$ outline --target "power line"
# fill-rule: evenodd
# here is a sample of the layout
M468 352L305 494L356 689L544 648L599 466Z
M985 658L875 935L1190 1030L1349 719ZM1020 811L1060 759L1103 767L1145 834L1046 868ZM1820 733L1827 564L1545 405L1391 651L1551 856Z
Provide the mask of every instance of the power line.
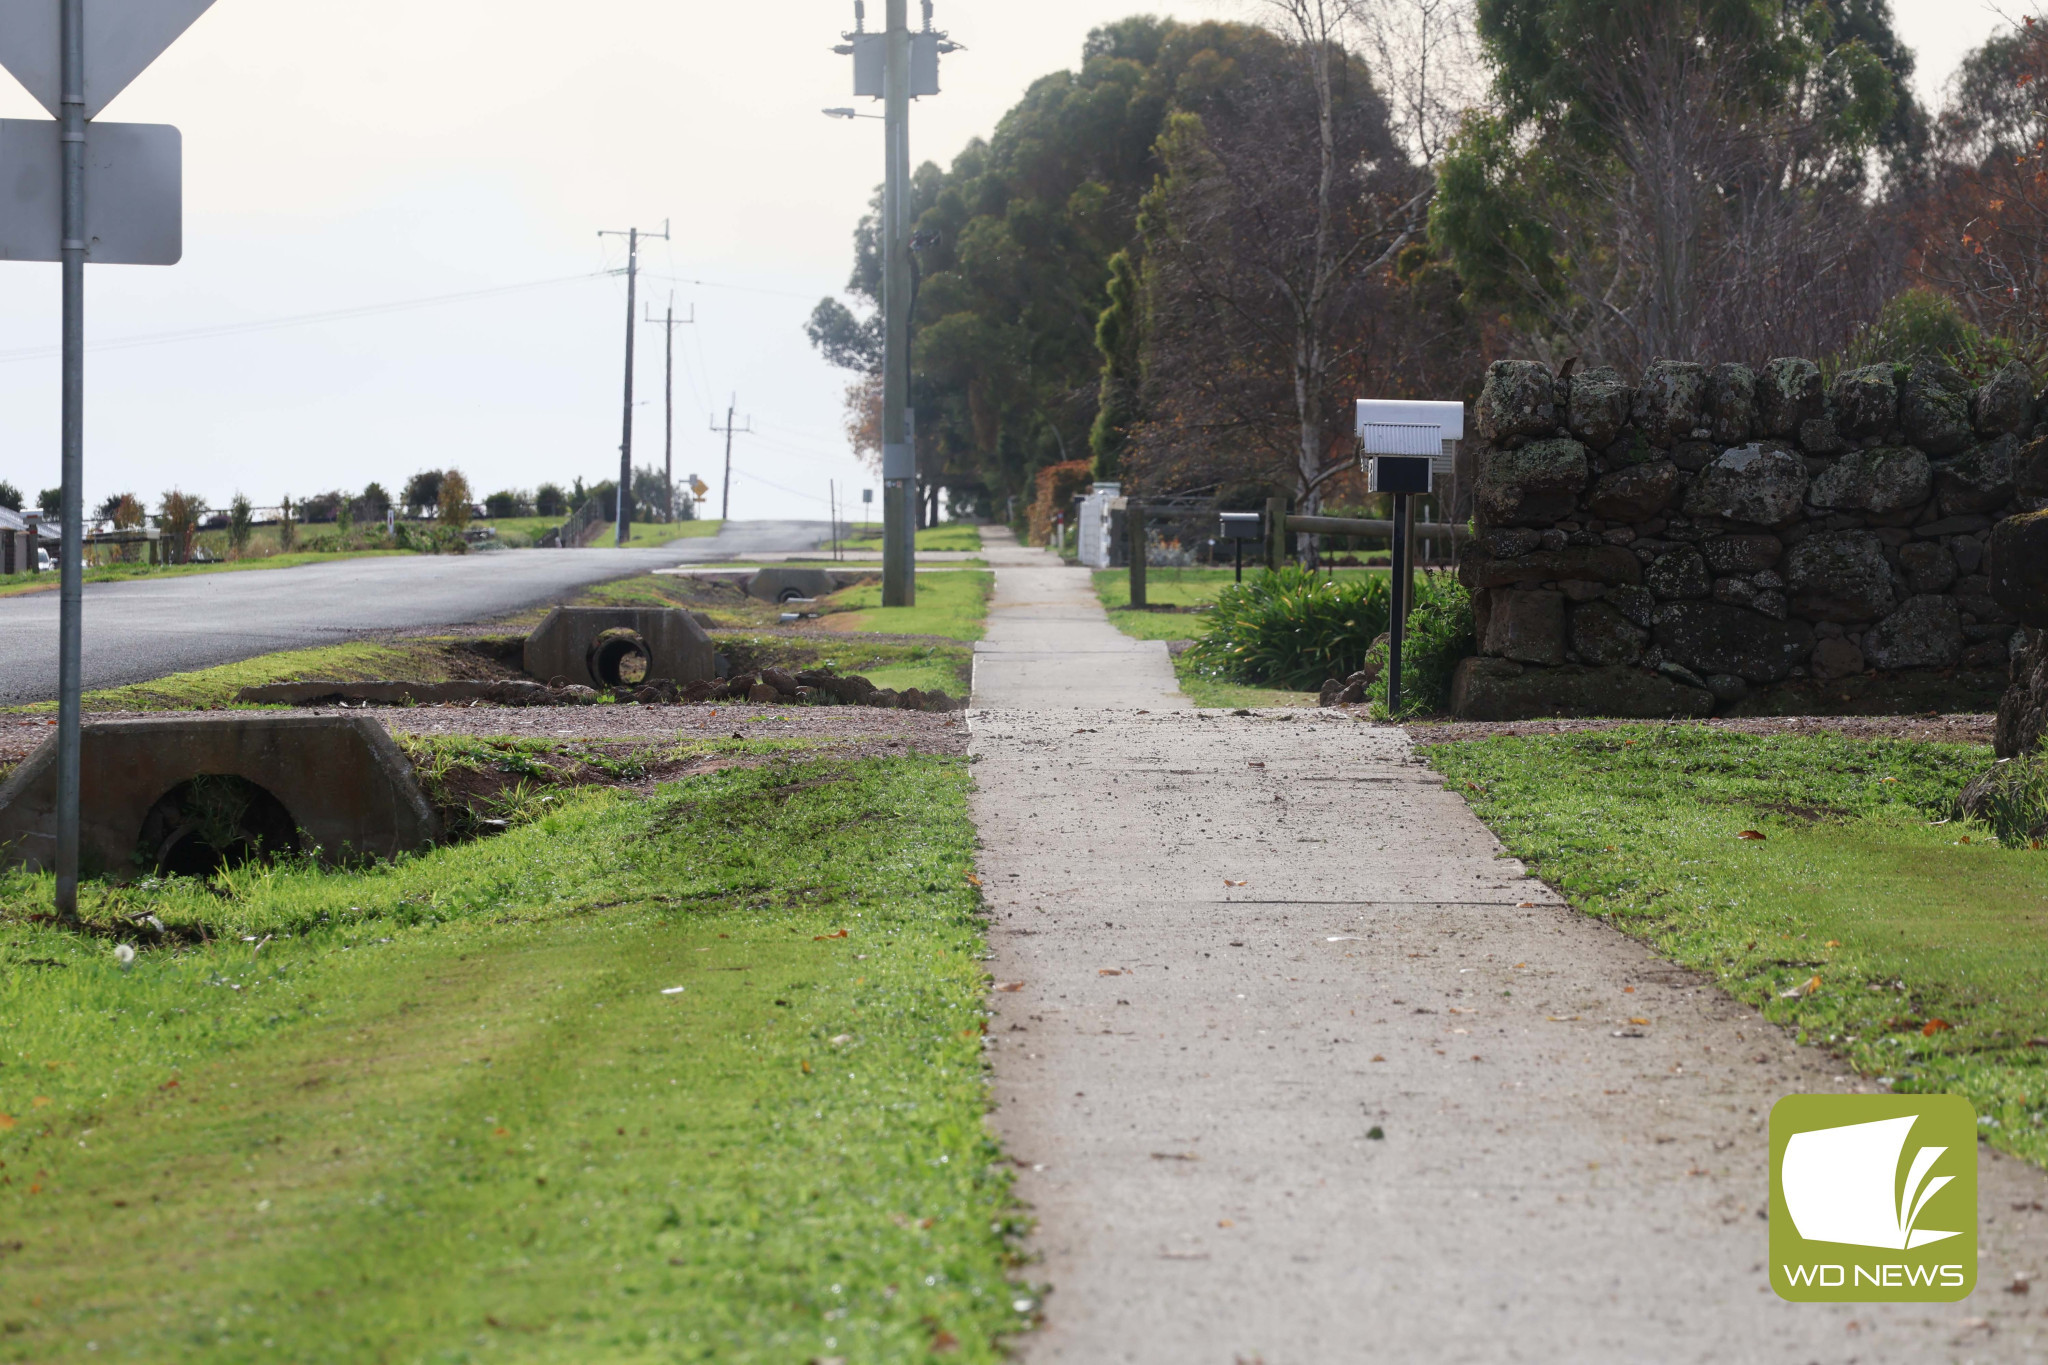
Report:
M650 273L650 278L657 278L673 283L798 299L809 301L814 297L809 294L801 294L788 291L736 285L677 276L654 275Z
M600 271L557 277L483 289L260 320L113 338L88 345L90 351L109 351L233 336L329 322L343 321L483 299L567 283L602 278L610 272ZM60 354L57 346L0 351L0 364L52 358Z

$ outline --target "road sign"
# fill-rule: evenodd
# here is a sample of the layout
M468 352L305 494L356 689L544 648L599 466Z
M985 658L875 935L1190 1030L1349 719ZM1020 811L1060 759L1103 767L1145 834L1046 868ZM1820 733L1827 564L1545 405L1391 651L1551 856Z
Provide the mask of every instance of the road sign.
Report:
M86 200L87 260L96 264L173 265L182 256L182 138L174 126L149 124L89 123L86 148ZM62 193L61 125L55 121L0 119L0 261L61 261Z
M699 477L692 475L690 481L690 486L695 496L702 498L708 495L710 488Z
M209 8L214 0L84 0L84 72L85 118L93 118ZM61 117L61 0L0 0L0 66L4 66L53 117Z

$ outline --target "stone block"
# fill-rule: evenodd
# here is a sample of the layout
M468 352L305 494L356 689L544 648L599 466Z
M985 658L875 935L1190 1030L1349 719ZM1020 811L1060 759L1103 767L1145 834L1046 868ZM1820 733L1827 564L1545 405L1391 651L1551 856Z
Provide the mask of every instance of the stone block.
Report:
M1912 365L1900 396L1900 422L1910 443L1932 456L1944 456L1959 452L1969 445L1974 437L1970 407L1971 391L1966 381L1951 366L1924 361Z
M2011 502L2016 492L2016 466L2020 448L2018 439L2008 434L1996 437L1936 467L1936 483L1943 517L1952 517L1996 512Z
M1705 426L1708 379L1707 368L1701 363L1658 359L1649 365L1635 391L1632 412L1633 423L1653 444L1668 445L1693 438L1695 431Z
M1825 393L1821 371L1813 362L1800 358L1782 357L1771 360L1764 368L1757 385L1757 435L1768 438L1791 439L1797 437L1804 422L1824 417L1825 411Z
M1475 657L1461 661L1453 676L1452 710L1459 719L1478 721L1513 721L1546 718L1607 717L1629 719L1701 717L1713 714L1714 697L1703 689L1688 687L1643 669L1622 666L1531 668L1506 659Z
M1821 509L1862 511L1882 515L1924 505L1932 490L1932 469L1924 452L1908 447L1879 447L1852 452L1837 459L1821 477L1813 480L1806 498L1811 505Z
M1721 363L1712 368L1708 382L1707 406L1713 441L1725 447L1746 443L1751 438L1756 418L1757 375L1747 366L1737 363Z
M2018 492L2022 495L2035 498L2048 497L2048 437L2040 437L2026 444L2015 458L2015 481Z
M1845 530L1818 533L1802 540L1787 553L1783 573L1790 593L1792 610L1807 619L1847 624L1872 621L1890 613L1897 599L1882 542L1867 531Z
M2037 630L2048 626L2048 510L2012 517L1993 528L1987 549L1986 563L1989 595L1996 604L2015 619Z
M1836 427L1840 434L1853 439L1881 434L1893 428L1898 422L1898 393L1894 368L1891 364L1880 364L1842 371L1836 377L1828 393Z
M1920 540L1899 547L1899 568L1905 575L1911 591L1916 594L1943 593L1952 587L1958 576L1956 562L1948 548L1938 541Z
M1731 535L1711 538L1701 543L1699 548L1709 568L1718 574L1754 574L1768 569L1777 563L1783 553L1783 543L1777 537L1768 535Z
M1510 558L1494 558L1478 552L1477 542L1461 556L1458 571L1460 582L1470 591L1552 581L1577 580L1615 586L1639 583L1643 577L1640 562L1629 547L1606 545L1543 550Z
M1660 556L1644 574L1644 584L1661 599L1688 599L1706 597L1712 586L1712 579L1704 559L1695 547L1684 546Z
M81 729L81 871L88 876L124 876L156 870L203 872L210 851L216 863L251 855L258 840L266 853L318 852L328 862L391 858L431 845L440 835L439 825L409 762L382 726L367 716L230 715L199 718L118 720L88 723ZM0 786L0 855L9 863L47 870L54 866L56 827L56 737L53 732ZM210 818L200 824L180 814L205 799ZM209 831L228 848L206 842Z
M1696 517L1720 517L1770 528L1786 526L1801 516L1809 482L1804 461L1781 447L1753 444L1724 451L1695 478L1683 505L1687 514Z
M645 660L642 680L665 679L681 685L718 676L716 652L708 634L688 612L669 609L556 607L526 640L523 666L529 675L550 685L558 679L574 685L605 689L632 684L629 659L636 654Z
M1682 486L1682 477L1676 465L1666 459L1608 472L1597 480L1588 499L1588 507L1594 515L1609 521L1642 522L1656 516L1668 507Z
M2009 362L1991 377L1974 395L1971 408L1972 423L1977 434L1988 439L2002 435L2025 436L2033 426L2034 408L2031 375L2025 363L2015 360Z
M1858 646L1843 637L1818 640L1808 666L1816 679L1829 680L1857 675L1865 671L1866 664L1862 652Z
M1543 525L1567 517L1577 510L1578 499L1591 474L1586 448L1575 440L1555 438L1533 441L1513 449L1495 448L1486 452L1479 475L1476 497L1481 521L1488 526L1523 524Z
M1499 444L1513 444L1532 436L1552 434L1557 424L1554 376L1548 367L1533 361L1502 360L1489 366L1474 417L1479 436Z
M1909 597L1899 609L1873 627L1864 637L1863 650L1867 663L1882 670L1918 667L1951 667L1959 663L1964 644L1962 625L1955 599L1946 595L1922 594Z
M1634 664L1640 660L1649 636L1647 631L1634 624L1616 608L1603 601L1594 601L1575 606L1570 615L1570 649L1582 662L1597 666Z
M1633 388L1610 367L1598 367L1574 375L1570 381L1567 424L1572 433L1592 448L1604 449L1615 442L1628 422L1633 403Z
M1489 608L1479 645L1480 653L1529 663L1554 665L1564 663L1566 629L1565 600L1562 594L1554 591L1507 590L1489 593Z
M1710 600L1672 603L1660 612L1653 639L1667 658L1686 665L1702 675L1733 674L1757 683L1777 682L1808 661L1816 644L1812 626L1801 620L1777 620L1748 609Z
M1994 734L1994 749L1998 758L2014 758L2034 753L2042 748L2044 737L2048 737L2048 640L2036 632L2025 652L2013 655L2012 682L2001 698Z

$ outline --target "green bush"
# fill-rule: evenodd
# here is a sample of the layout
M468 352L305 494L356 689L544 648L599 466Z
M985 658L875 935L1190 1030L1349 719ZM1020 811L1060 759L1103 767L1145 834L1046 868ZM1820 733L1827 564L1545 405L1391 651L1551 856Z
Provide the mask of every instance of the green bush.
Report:
M1449 711L1452 676L1459 661L1476 653L1476 629L1470 594L1451 571L1418 573L1415 583L1415 599L1409 611L1403 645L1401 718ZM1386 645L1375 644L1371 656L1382 663L1381 673L1368 691L1374 716L1393 719L1387 705L1388 675L1384 667Z
M1929 288L1919 287L1903 291L1885 304L1877 319L1860 327L1830 370L1888 363L1906 367L1924 360L1949 365L1970 381L1980 383L2020 353L2008 338L1987 334L1970 321L1954 298Z
M1963 791L1952 814L1959 818L1975 819L1989 826L2004 847L2039 849L2048 837L2048 756L2035 755L2003 760L1973 781Z
M1189 650L1188 658L1197 669L1225 681L1313 692L1328 678L1343 679L1363 666L1370 643L1387 628L1389 617L1388 582L1384 575L1372 574L1326 580L1307 570L1288 566L1276 572L1261 572L1223 589L1210 613L1210 631Z

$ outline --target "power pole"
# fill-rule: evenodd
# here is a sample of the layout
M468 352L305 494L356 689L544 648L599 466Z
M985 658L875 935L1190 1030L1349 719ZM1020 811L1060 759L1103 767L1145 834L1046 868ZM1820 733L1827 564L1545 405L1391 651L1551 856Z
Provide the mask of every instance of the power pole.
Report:
M907 132L910 83L910 38L907 19L907 0L886 0L884 67L885 171L883 222L884 389L882 414L884 533L883 606L910 606L915 604L914 529L915 451L907 436L910 263L908 236Z
M674 523L673 493L673 345L674 329L680 325L694 324L694 305L690 317L679 321L674 318L672 291L665 319L655 319L650 312L646 319L648 323L662 323L665 329L665 429L664 478L664 514L667 522Z
M600 230L599 237L623 235L628 237L629 255L625 273L628 280L623 411L621 453L621 470L617 488L616 545L623 548L629 540L631 502L634 362L637 319L637 258L638 246L643 236L650 240L669 240L668 224L665 220L663 232L656 234L633 228L624 231Z
M55 907L61 919L76 920L81 814L83 443L85 263L88 251L85 190L86 163L85 26L83 0L63 0L60 12L60 114L62 147L61 268L61 437L60 580L58 790Z
M724 425L720 427L715 416L711 420L711 431L715 433L723 432L726 438L725 451L725 464L720 521L729 520L732 438L734 434L751 434L751 417L745 427L736 428L734 422L736 399L736 393L729 404Z

